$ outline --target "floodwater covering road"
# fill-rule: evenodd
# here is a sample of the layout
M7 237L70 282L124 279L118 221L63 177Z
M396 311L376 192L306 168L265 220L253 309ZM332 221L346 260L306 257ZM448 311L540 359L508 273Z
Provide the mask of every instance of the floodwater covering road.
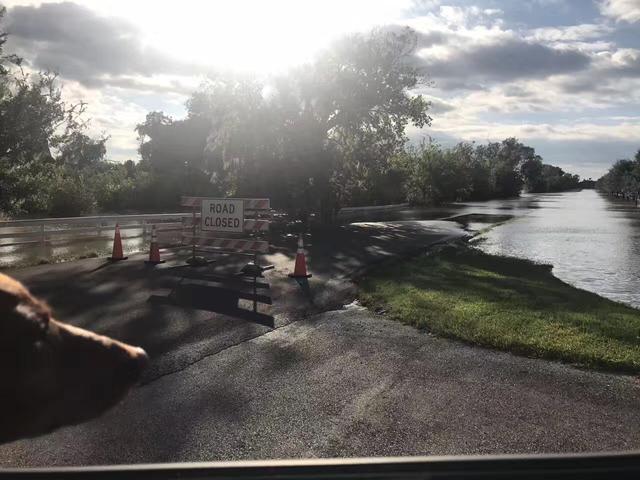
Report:
M478 244L485 252L518 257L553 265L553 273L559 278L575 286L635 307L640 307L640 210L634 203L606 196L591 189L554 194L538 195L531 197L524 211L520 210L514 219L490 230L483 235L483 241Z
M99 236L94 231L92 235L75 236L71 235L57 235L54 240L42 245L37 242L28 244L12 244L25 240L18 235L11 238L10 234L22 231L37 231L37 227L28 229L21 228L3 227L0 232L4 237L0 246L0 268L8 268L16 266L34 265L40 263L66 261L81 258L107 256L112 251L114 228L109 226L102 229ZM144 236L142 228L131 228L121 231L123 248L124 252L129 253L142 251L148 248L149 240L148 234ZM60 224L47 227L53 230L61 228Z
M465 225L469 230L484 230L488 225L487 220L478 221L483 215L498 218L511 216L511 220L487 230L476 245L487 253L506 255L553 265L553 273L565 282L613 300L640 307L640 209L632 202L607 196L593 190L586 190L544 194L525 194L517 198L476 202L465 202L447 206L436 210L411 208L369 214L370 220L385 221L438 218L469 218Z

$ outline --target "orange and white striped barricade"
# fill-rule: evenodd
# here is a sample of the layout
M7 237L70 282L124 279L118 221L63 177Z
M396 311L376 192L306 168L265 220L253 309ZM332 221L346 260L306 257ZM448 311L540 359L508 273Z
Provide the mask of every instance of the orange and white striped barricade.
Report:
M254 312L257 311L256 294L257 277L263 277L262 273L274 266L259 266L257 262L257 254L267 254L269 250L268 234L272 216L269 198L219 198L197 197L182 197L180 206L192 208L191 219L183 219L184 228L183 235L184 243L191 245L192 253L189 263L194 266L206 264L207 260L196 255L197 251L213 253L229 253L248 254L253 256L253 261L249 262L237 275L253 276L254 294Z

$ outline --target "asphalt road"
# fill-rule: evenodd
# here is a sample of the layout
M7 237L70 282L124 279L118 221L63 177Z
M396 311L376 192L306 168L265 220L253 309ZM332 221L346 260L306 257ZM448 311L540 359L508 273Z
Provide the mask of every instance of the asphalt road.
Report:
M273 305L261 307L262 316L255 317L205 302L195 308L179 304L170 292L183 288L197 301L207 300L179 282L178 259L154 270L143 268L140 256L106 267L98 259L10 272L48 299L61 319L144 346L153 358L151 368L125 401L98 419L41 437L0 446L0 466L37 466L313 457L621 450L640 447L640 385L635 377L584 371L559 363L523 358L437 338L372 314L358 307L339 308L354 297L349 277L368 264L465 233L450 222L409 222L345 227L337 231L319 232L310 237L309 263L314 276L307 285L287 278L295 250L295 237L276 240L273 254L264 259L277 265L267 276ZM218 262L217 271L238 269L227 261Z
M259 304L260 315L256 317L249 312L250 302L234 297L221 282L208 283L202 289L201 282L183 279L184 275L218 275L224 278L238 271L250 258L238 256L223 257L215 256L216 262L210 266L196 269L185 267L184 256L163 252L166 263L156 267L149 267L144 264L145 255L131 255L128 260L110 265L105 259L92 259L4 271L24 282L33 292L47 301L59 319L145 348L152 361L144 376L143 383L183 368L211 354L315 313L338 308L354 299L356 291L349 279L364 268L377 262L426 248L433 243L467 236L457 223L440 221L408 221L402 222L352 225L317 231L305 237L308 265L313 277L304 282L297 282L287 277L293 268L298 236L286 235L271 238L271 253L260 258L260 264L273 264L275 268L266 272L264 283L270 287L258 291L271 299L271 305ZM245 292L252 290L243 286Z

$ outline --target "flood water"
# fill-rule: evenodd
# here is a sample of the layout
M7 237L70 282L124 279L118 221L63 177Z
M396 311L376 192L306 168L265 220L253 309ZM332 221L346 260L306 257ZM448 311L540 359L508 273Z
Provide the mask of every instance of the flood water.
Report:
M59 235L50 235L59 226L48 224L47 229L47 235L48 240L45 244L35 241L23 244L12 244L26 239L18 234L12 238L11 233L39 232L39 227L21 228L5 227L0 229L3 238L0 242L0 268L32 265L44 262L53 263L88 257L107 257L112 253L114 232L112 227L105 227L99 230L95 229L82 235L72 233ZM149 247L150 233L148 228L144 231L142 227L123 227L121 234L123 253L128 254L136 252L147 251ZM167 232L158 237L165 244L176 244L181 239L178 232Z
M113 242L113 234L111 232L100 236L84 236L76 240L70 237L58 237L55 242L50 242L45 245L41 245L36 242L32 244L7 246L0 244L0 268L4 268L19 265L31 265L44 261L55 262L80 258L87 256L98 256L105 257L111 253ZM142 251L148 246L148 239L143 234L142 229L124 231L122 235L123 252L128 253ZM4 239L8 241L20 241L20 237Z
M378 221L443 219L454 217L463 218L467 229L478 231L486 228L490 223L512 218L482 234L477 246L486 252L518 257L553 265L553 273L561 279L575 286L591 291L608 298L640 308L640 210L633 203L604 196L592 190L556 194L524 195L515 199L463 203L436 209L417 209L409 208L386 212L377 212L351 221ZM37 263L41 258L56 261L86 255L108 256L112 245L112 234L101 237L55 243L44 246L0 246L0 268L20 264ZM123 245L125 252L143 251L148 248L148 240L140 229L123 230Z
M529 196L514 201L494 202L494 206L506 213L510 210L517 214L515 218L484 233L484 240L477 245L486 252L518 257L553 265L553 274L570 284L596 293L602 296L640 308L640 209L631 202L607 197L593 190ZM476 204L475 208L480 212L483 204ZM465 204L468 209L473 204Z

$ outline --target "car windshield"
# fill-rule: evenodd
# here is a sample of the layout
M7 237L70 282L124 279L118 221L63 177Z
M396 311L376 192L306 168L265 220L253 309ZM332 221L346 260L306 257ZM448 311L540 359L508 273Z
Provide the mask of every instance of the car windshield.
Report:
M504 0L272 1L0 0L0 457L1 468L281 459L610 452L640 449L640 2L636 0Z

